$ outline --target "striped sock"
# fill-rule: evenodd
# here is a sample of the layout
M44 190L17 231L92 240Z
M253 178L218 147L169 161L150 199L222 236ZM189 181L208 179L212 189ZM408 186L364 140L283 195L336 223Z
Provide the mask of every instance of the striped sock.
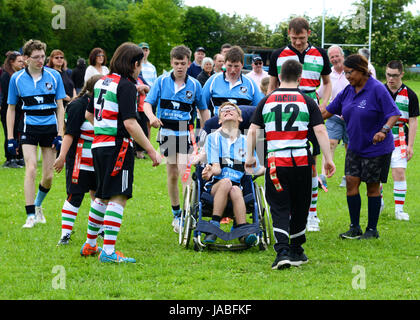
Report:
M309 210L309 216L312 217L316 217L317 215L317 209L318 191L318 176L314 177L312 177L312 195L311 204Z
M91 207L89 213L88 225L87 236L87 240L86 242L92 246L96 246L96 242L98 234L100 228L104 222L104 218L107 206L103 202L98 199L96 199L91 203Z
M380 184L380 191L381 201L381 205L384 205L383 194L383 186L381 182Z
M407 189L407 182L405 181L394 181L394 197L395 207L395 211L403 211L403 206L404 206Z
M106 211L104 219L104 236L103 249L107 255L111 255L115 250L115 245L122 221L124 207L117 203L113 202L109 202Z
M73 228L73 226L79 210L79 207L76 207L71 204L66 200L64 203L62 210L62 237L67 234L70 234Z

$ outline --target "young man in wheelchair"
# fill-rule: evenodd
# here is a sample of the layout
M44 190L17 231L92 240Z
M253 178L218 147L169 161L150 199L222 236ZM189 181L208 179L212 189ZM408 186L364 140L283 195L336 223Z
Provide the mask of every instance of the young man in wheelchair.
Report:
M246 158L246 137L240 133L239 124L242 120L240 107L230 102L226 102L219 108L219 121L221 124L221 128L207 136L204 148L207 160L207 164L202 172L202 177L206 182L203 188L214 197L211 223L220 228L220 222L229 200L232 202L233 212L236 224L234 228L240 228L246 225L246 207L240 183L245 173L245 169L244 165ZM240 238L240 241L250 246L254 244L257 240L256 234L249 234ZM204 239L204 243L214 243L218 237L214 234L208 233ZM260 175L264 173L265 167L257 166L252 174Z

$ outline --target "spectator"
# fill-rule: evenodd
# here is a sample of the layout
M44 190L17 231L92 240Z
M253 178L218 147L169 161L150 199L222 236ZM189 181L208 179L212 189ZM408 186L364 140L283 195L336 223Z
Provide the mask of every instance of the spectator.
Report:
M150 54L150 49L148 43L144 42L143 42L138 45L142 48L144 55L144 57L142 62L142 66L141 75L147 83L150 88L152 87L157 77L157 73L156 69L154 65L148 61L148 58Z
M68 74L65 69L64 54L61 50L56 49L51 52L47 66L54 69L59 72L62 78L66 94L66 96L63 100L64 109L70 101L77 95L74 84L71 78Z
M263 61L261 57L257 56L252 59L252 71L247 74L247 76L254 80L255 84L256 83L259 87L263 78L268 77L268 73L264 70L263 69Z
M205 82L215 73L213 70L214 63L212 59L209 57L205 57L202 62L202 70L198 76L197 75L197 80L199 81L202 86L204 86Z
M74 84L76 90L76 94L79 94L82 89L84 85L84 78L86 70L86 63L85 59L81 58L80 57L77 61L76 66L72 71L72 73L71 78Z
M213 56L214 63L214 72L216 73L221 72L223 71L222 67L223 68L225 60L224 55L223 55L219 53Z
M7 101L10 79L13 74L14 73L24 68L24 59L20 52L16 51L10 51L6 53L6 58L4 62L3 71L0 77L1 90L2 94L1 107L1 120L3 127L5 141L4 144L4 149L6 161L2 167L15 168L21 168L24 164L23 156L20 143L19 146L19 151L17 156L10 154L7 147L7 123L6 118L8 107ZM18 137L18 129L22 114L22 100L20 100L16 106L16 110L14 128L14 136Z
M206 52L204 48L202 47L198 47L195 52L194 55L194 60L189 67L187 71L187 74L195 78L199 75L202 70L202 66L201 68L202 62L203 60L206 55Z
M359 54L365 57L368 61L368 69L373 78L377 79L376 78L376 71L374 67L371 63L369 57L370 59L370 53L369 49L365 48L362 48L358 50L358 54Z
M336 97L325 109L321 109L324 118L328 118L335 114L342 115L346 123L349 140L345 163L346 186L347 192L347 200L350 217L350 229L346 232L339 235L344 239L367 239L379 237L377 226L380 212L381 202L380 183L386 183L392 154L394 147L393 137L390 131L397 121L401 114L394 101L384 85L372 77L369 72L367 59L360 55L354 54L346 58L344 62L344 72L350 84L342 91ZM366 182L368 202L368 224L364 234L360 227L360 218L361 200L359 189L361 181Z
M106 75L109 73L109 69L106 66L107 59L106 54L104 50L100 48L93 48L89 56L89 64L91 64L87 67L84 78L85 83L92 75L99 74Z
M265 95L267 95L268 91L269 80L270 80L269 76L266 77L261 80L260 87L261 92Z

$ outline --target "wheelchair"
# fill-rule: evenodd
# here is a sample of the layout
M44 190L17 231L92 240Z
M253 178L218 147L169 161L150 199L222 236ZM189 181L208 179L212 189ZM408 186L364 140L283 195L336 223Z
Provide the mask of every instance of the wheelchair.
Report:
M180 220L184 223L180 226L179 239L179 244L187 249L191 246L191 237L193 241L193 247L195 251L201 251L206 248L210 250L224 250L235 251L248 249L251 247L244 243L232 243L232 240L238 239L246 234L255 233L257 236L257 242L252 246L258 246L260 250L266 250L271 243L272 235L272 226L270 216L269 208L264 195L264 188L260 186L256 183L254 178L249 175L244 175L242 181L243 193L247 214L247 221L252 219L252 222L243 227L238 229L232 228L230 232L223 231L222 228L228 228L229 226L219 228L210 223L208 218L212 216L212 210L213 198L211 194L205 191L204 186L205 182L201 176L202 166L197 164L195 172L192 173L191 183L187 185L184 194L182 215ZM203 243L203 236L207 233L211 233L216 234L219 240L214 243ZM223 216L233 218L233 209L231 201L229 200ZM223 239L223 243L219 242Z

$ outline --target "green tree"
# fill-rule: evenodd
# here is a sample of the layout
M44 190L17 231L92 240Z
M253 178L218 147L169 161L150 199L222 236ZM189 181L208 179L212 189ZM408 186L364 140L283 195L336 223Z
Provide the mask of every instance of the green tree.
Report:
M172 0L144 0L142 4L134 4L129 7L130 20L132 24L130 37L134 42L139 43L144 41L149 43L151 53L150 60L156 67L159 74L165 69L170 68L170 50L175 46L181 44L183 39L180 31L182 22L181 16L183 10Z

